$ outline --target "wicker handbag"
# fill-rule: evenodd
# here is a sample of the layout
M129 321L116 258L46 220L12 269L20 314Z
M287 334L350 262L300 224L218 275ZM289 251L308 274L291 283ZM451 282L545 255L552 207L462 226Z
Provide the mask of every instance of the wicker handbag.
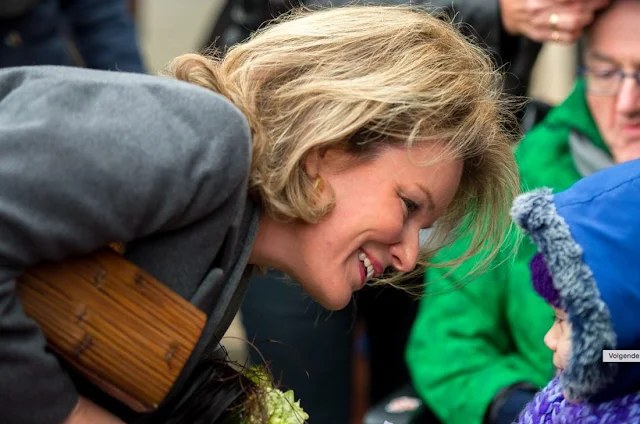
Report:
M111 249L106 248L90 255L68 259L61 262L40 264L30 269L18 280L17 291L26 313L38 323L47 338L48 347L62 359L107 393L139 412L149 412L155 410L171 389L197 342L206 322L205 314L150 275Z

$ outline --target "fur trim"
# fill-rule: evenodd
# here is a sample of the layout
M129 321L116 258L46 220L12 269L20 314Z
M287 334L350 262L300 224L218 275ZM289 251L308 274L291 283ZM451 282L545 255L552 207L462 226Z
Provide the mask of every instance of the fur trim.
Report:
M592 271L583 260L583 250L575 241L564 218L558 214L551 191L547 189L540 189L517 197L511 212L512 218L533 240L544 257L555 287L560 295L562 308L567 312L569 321L572 327L572 351L568 367L562 374L561 383L569 398L584 400L590 398L612 381L617 370L617 363L602 363L602 350L616 348L616 336L611 323L611 317L607 306L601 299Z

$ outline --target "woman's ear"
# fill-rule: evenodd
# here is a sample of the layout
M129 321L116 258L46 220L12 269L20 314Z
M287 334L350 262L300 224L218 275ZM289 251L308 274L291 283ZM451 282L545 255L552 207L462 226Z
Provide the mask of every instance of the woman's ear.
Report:
M358 159L350 154L335 148L322 147L311 150L304 160L305 170L310 179L314 179L319 176L339 172L355 164L354 159Z
M315 148L309 152L305 160L305 169L310 178L314 178L318 176L321 170L322 166L322 162L324 161L327 150L327 148Z
M315 149L308 153L304 161L305 170L307 174L311 179L318 175L319 170L320 166L319 162L320 162L319 150Z

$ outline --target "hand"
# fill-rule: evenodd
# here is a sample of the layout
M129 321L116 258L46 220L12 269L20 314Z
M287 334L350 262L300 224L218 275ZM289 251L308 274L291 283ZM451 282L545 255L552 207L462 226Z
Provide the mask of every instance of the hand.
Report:
M500 0L502 19L505 30L512 35L521 35L538 42L552 41L567 44L573 43L582 35L584 28L592 22L597 11L609 4L611 0Z
M123 424L125 423L112 414L85 398L81 397L70 415L62 424Z

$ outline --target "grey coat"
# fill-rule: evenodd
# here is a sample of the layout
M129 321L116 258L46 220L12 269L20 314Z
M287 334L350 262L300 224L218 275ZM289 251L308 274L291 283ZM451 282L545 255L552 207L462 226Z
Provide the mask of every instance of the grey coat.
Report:
M175 394L206 347L214 346L227 329L240 304L251 269L246 266L257 228L258 210L247 198L247 182L251 151L251 135L246 119L228 100L208 90L166 78L70 68L43 67L0 70L0 422L15 424L59 423L65 419L77 401L79 382L74 382L52 354L45 352L45 341L39 328L24 314L15 292L16 279L29 266L45 260L57 261L71 255L91 252L113 241L127 242L129 258L208 314L208 324L196 350L171 394Z

